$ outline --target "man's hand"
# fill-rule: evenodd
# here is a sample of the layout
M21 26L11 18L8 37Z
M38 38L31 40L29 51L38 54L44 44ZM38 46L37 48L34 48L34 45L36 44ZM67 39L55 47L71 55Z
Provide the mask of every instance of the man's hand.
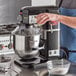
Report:
M48 21L58 21L59 15L50 13L42 13L36 16L37 22L39 24L44 24Z

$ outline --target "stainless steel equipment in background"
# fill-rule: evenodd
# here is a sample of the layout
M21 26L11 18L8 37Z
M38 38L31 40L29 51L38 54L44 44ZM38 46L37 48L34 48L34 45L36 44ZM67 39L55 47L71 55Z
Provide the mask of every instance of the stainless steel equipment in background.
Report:
M15 53L14 52L13 45L13 36L11 35L11 31L12 31L19 25L12 24L10 25L4 25L0 26L0 55L11 54Z
M30 6L26 7L27 6L21 8L19 17L20 23L19 29L15 32L14 37L14 45L13 43L15 52L20 58L20 60L16 60L16 63L20 63L21 65L24 64L22 65L26 64L24 65L29 64L34 64L41 63L41 60L45 60L46 61L52 58L54 58L54 59L60 56L60 49L59 34L60 30L59 27L59 23L55 22L49 22L45 23L42 27L38 27L40 26L36 23L36 17L35 19L36 15L37 15L41 13L47 12L50 13L58 13L58 8L54 6ZM41 52L45 53L44 54L44 57L40 57L42 56ZM53 23L55 23L54 25L53 27ZM43 48L40 48L41 47Z
M17 25L13 24L12 24L10 25L4 25L0 26L0 74L3 73L4 73L9 70L9 69L14 58L15 52L14 54L13 43L13 35L11 35L11 33L14 29L15 32L14 28L15 30L18 25L16 24Z

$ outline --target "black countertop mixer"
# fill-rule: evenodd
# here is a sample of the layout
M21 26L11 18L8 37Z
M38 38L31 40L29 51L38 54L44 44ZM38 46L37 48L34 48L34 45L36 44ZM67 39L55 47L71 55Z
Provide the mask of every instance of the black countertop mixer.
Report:
M38 14L47 12L50 13L57 13L58 15L58 8L54 6L30 6L28 7L22 7L20 11L19 20L21 21L19 21L20 23L19 30L16 31L14 35L14 49L16 53L19 57L19 60L16 60L15 63L22 65L29 65L33 64L33 66L47 61L50 59L56 58L60 56L60 47L59 43L60 45L59 37L60 33L59 35L60 31L59 24L58 22L51 22L51 21L46 23L42 26L38 26L40 25L36 23L36 18L35 18Z

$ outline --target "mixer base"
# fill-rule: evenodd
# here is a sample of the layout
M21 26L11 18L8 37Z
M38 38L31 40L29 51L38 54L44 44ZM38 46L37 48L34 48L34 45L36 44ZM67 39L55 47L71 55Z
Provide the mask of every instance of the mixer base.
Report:
M33 69L35 65L36 67L38 65L46 62L46 60L41 59L37 58L33 58L31 59L25 59L27 60L20 59L16 59L14 62L15 64L19 66L24 68L28 68L29 70L29 68Z
M22 59L18 59L14 61L14 63L22 67L26 68L30 68L33 64L37 64L40 63L40 59L38 58L33 58L31 59L24 59L26 60Z

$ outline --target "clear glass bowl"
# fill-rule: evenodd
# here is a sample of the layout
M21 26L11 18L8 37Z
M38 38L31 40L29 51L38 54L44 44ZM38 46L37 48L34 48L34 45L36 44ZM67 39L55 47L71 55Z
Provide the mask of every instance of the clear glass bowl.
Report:
M47 68L49 73L53 75L64 75L68 73L70 66L71 63L68 61L64 59L59 59L61 60L56 60L48 61L47 64Z

